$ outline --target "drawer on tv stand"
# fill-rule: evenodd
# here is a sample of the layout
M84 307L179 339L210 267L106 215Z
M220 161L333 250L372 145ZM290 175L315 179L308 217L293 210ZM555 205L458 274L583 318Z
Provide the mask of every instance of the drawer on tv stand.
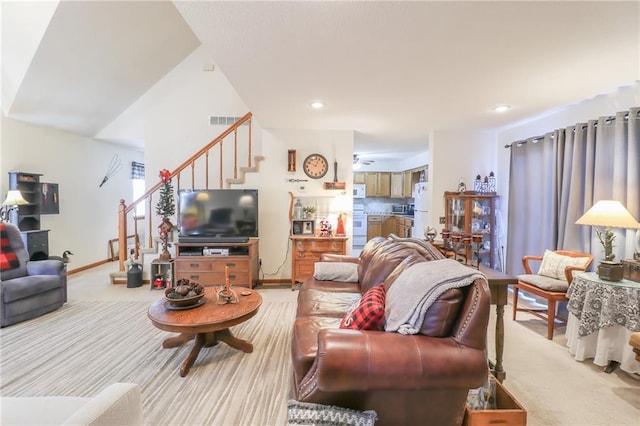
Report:
M226 283L224 272L205 272L193 271L189 272L185 271L176 272L176 282L181 279L186 279L197 282L205 286L220 286ZM229 272L229 283L234 286L243 286L248 287L250 281L248 272L237 271L239 272Z

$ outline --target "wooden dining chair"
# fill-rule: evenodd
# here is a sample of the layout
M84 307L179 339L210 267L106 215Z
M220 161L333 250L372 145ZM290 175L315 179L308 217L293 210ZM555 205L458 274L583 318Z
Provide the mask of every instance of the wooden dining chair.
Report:
M566 294L571 283L575 272L585 271L593 261L593 255L586 253L562 250L545 250L544 256L526 255L522 259L525 274L517 276L519 282L513 286L513 318L515 322L517 311L523 311L528 312L540 318L547 320L547 339L552 340L556 318L556 310L557 302L568 301ZM543 298L547 300L547 308L526 308L518 307L518 301L519 291L523 291ZM531 261L540 261L537 273L532 273ZM558 319L562 324L566 324L566 320Z

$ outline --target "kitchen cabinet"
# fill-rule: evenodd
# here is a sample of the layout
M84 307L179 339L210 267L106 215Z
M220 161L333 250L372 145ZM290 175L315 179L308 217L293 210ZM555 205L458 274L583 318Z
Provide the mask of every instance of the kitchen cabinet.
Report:
M383 219L382 225L381 236L387 237L388 235L396 232L396 217L394 216L388 216Z
M460 255L472 260L475 265L479 256L481 263L493 269L499 268L496 212L499 195L489 195L461 194L457 192L445 192L445 226L452 234L457 233L464 235L470 235L474 234L482 236L482 241L478 243L473 243L465 248L460 242L456 252Z
M412 178L412 170L408 170L403 173L403 197L407 198L411 198L413 197L413 193L414 185Z
M413 224L413 219L409 218L394 216L394 229L393 233L398 236L402 238L407 238L411 237L412 228Z
M391 172L370 172L366 174L366 197L385 197L387 198L391 196Z
M404 194L403 181L404 183L404 172L395 172L391 174L391 198L403 198Z
M364 172L354 172L353 177L353 183L356 184L366 184L366 173Z
M367 220L367 240L371 240L374 237L378 236L382 236L382 225L384 220L384 216L380 215L368 215Z

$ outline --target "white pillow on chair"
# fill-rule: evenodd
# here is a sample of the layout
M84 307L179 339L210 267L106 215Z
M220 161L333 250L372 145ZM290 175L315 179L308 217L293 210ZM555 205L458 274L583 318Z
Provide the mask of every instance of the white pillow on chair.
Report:
M538 274L556 279L565 280L565 268L568 266L574 266L583 267L589 261L589 257L572 257L558 254L550 250L545 250Z

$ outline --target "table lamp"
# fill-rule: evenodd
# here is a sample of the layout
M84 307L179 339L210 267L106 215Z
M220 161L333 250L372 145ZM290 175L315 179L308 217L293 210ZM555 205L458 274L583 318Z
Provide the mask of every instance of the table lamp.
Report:
M25 205L29 202L25 200L19 190L9 190L6 199L2 202L2 206L0 209L0 221L5 222L10 222L10 212L16 209L20 205Z
M596 230L596 234L602 245L604 250L604 259L598 267L598 274L601 279L611 281L618 281L622 280L623 274L623 267L622 263L614 261L615 257L613 250L615 235L610 228L638 228L639 224L619 201L611 200L600 200L594 205L581 217L575 223L577 224L604 227L604 231Z

